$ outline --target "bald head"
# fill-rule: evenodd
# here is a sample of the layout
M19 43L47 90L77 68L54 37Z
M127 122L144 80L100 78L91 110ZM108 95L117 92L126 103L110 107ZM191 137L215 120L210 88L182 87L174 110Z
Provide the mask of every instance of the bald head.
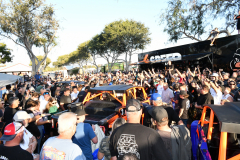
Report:
M168 83L164 83L163 86L164 90L167 90L168 88Z

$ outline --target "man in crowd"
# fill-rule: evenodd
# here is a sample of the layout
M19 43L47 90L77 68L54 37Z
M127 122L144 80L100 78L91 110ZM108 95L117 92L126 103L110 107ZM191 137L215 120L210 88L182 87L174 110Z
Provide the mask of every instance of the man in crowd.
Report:
M63 111L68 109L68 105L71 104L72 100L71 101L70 90L71 89L67 88L64 90L64 94L61 96L60 101L60 106Z
M82 150L77 145L73 143L71 139L74 134L75 134L76 128L77 117L74 113L70 112L66 112L66 113L61 114L58 119L58 130L59 136L49 138L44 144L41 151L40 155L40 159L55 159L74 160L86 160L85 156L82 154Z
M18 97L11 97L9 100L9 106L5 108L4 117L3 115L3 120L6 124L6 125L12 122L13 122L13 117L18 110L19 110L18 108L19 104L19 100Z
M195 105L196 108L203 109L203 104L214 104L214 100L212 96L209 92L209 87L207 85L203 85L200 90L200 96L199 96L196 104Z
M81 90L83 91L79 92L78 98L79 96L79 102L83 102L83 101L85 98L88 92L88 91L90 88L91 87L87 86L86 85L85 90Z
M50 96L49 92L45 92L44 91L43 96L44 99L40 101L40 108L39 109L42 114L44 110L45 110L48 103L48 99L49 100L51 96Z
M0 159L7 160L33 160L33 155L26 150L25 150L20 147L20 144L23 143L23 138L25 130L25 127L20 123L16 122L12 122L5 127L3 136L0 139L1 141L5 141L5 143L4 145L0 145ZM37 159L40 157L36 158Z
M72 89L71 98L73 103L78 103L79 102L79 98L78 97L79 91L77 90L77 86L73 86Z
M173 126L175 127L170 128L168 124L168 114L164 108L162 107L154 107L154 109L149 111L149 113L152 117L152 120L153 124L157 126L157 130L159 134L163 140L165 147L167 148L167 152L172 159L173 160L191 160L191 139L189 130L183 125Z
M154 159L163 160L169 160L170 158L169 154L168 154L166 149L161 138L157 132L150 128L144 126L140 124L140 120L142 113L142 109L139 101L134 99L130 99L132 100L127 101L126 110L127 119L127 123L116 129L115 129L110 138L110 143L109 148L111 153L112 159L113 160L117 160L118 157L124 156L124 154L131 153L136 155L139 159L150 160Z
M34 77L35 77L36 80L40 80L40 76L39 72L37 72Z
M174 97L173 92L168 86L168 83L164 83L163 86L164 90L162 92L162 101L168 104L169 103L170 103L172 98Z
M175 123L180 125L183 124L183 123L178 116L178 114L174 111L172 107L168 105L163 105L161 95L157 93L155 93L152 95L150 100L152 101L153 107L152 107L147 110L150 110L156 107L161 106L167 111L169 119L168 123L169 127L172 123L173 120ZM146 118L151 119L151 116L147 113L145 113Z
M28 130L28 129L32 129L29 125L29 123L36 121L40 116L33 117L35 116L33 114L29 114L25 111L17 111L14 116L13 118L14 122L17 122L22 124L25 128L25 133L23 137L23 142L25 143L21 143L20 146L22 149L27 150L31 153L33 153L35 150L37 145L37 141L35 136L29 131ZM38 128L36 127L34 132L39 132ZM28 147L31 146L31 148Z
M91 140L94 144L98 143L98 139L94 132L94 131L90 124L86 123L84 123L85 119L85 115L86 115L85 111L81 109L79 109L75 112L77 115L77 125L76 132L72 138L73 142L74 143L78 145L82 150L83 154L84 154L87 160L91 160L93 159L92 155Z

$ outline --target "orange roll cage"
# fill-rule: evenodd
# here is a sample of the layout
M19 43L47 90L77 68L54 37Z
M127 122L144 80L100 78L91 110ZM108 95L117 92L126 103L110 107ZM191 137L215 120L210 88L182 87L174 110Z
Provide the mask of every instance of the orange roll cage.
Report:
M201 118L199 121L199 122L203 128L204 124L209 124L208 132L207 137L208 140L211 140L212 138L212 133L214 121L214 111L208 106L204 106ZM219 151L218 160L226 160L227 144L227 132L221 132L220 139ZM208 109L212 110L211 111L210 115L210 119L209 121L205 121L206 111ZM237 155L227 160L239 160L240 158L240 154Z
M122 107L118 109L118 114L112 117L107 121L108 123L109 128L112 128L113 123L117 118L121 117L127 120L127 116L125 115L121 115L119 111L126 107L127 95L131 94L134 99L138 98L137 97L136 93L137 93L136 89L141 89L143 93L144 101L143 99L142 103L146 103L150 104L150 101L143 87L133 87L128 89L123 93L122 101L118 99L114 91L100 91L100 94L98 91L98 94L94 95L91 96L91 92L88 92L83 102L82 103L84 104L89 101L99 96L100 96L100 99L102 99L102 94L104 93L108 93L109 95L120 103ZM143 124L144 113L142 116L142 122Z

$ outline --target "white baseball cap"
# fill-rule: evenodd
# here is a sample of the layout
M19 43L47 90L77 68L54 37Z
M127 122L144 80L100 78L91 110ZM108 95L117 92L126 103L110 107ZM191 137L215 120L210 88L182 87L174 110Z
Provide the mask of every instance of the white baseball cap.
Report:
M25 111L17 111L14 116L13 119L15 121L20 122L27 119L32 118L35 116L33 114L29 114Z

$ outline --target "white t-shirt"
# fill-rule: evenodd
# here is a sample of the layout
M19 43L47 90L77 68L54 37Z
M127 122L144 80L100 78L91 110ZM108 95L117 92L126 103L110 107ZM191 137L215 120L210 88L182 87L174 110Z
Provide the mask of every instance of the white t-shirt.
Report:
M77 91L77 93L72 92L71 95L71 99L73 100L77 98L78 97L79 91ZM79 99L78 99L73 103L78 103L79 101Z
M221 104L222 94L223 93L219 90L218 90L217 94L213 88L210 88L210 92L212 96L214 99L214 104L219 105Z
M43 112L46 108L47 103L48 105L48 100L47 102L45 99L40 101L40 105L39 109L42 114Z
M39 101L44 100L44 96L42 94L39 98Z
M233 97L229 94L226 95L226 97L223 93L222 98L223 100L227 100L228 98L229 97Z

